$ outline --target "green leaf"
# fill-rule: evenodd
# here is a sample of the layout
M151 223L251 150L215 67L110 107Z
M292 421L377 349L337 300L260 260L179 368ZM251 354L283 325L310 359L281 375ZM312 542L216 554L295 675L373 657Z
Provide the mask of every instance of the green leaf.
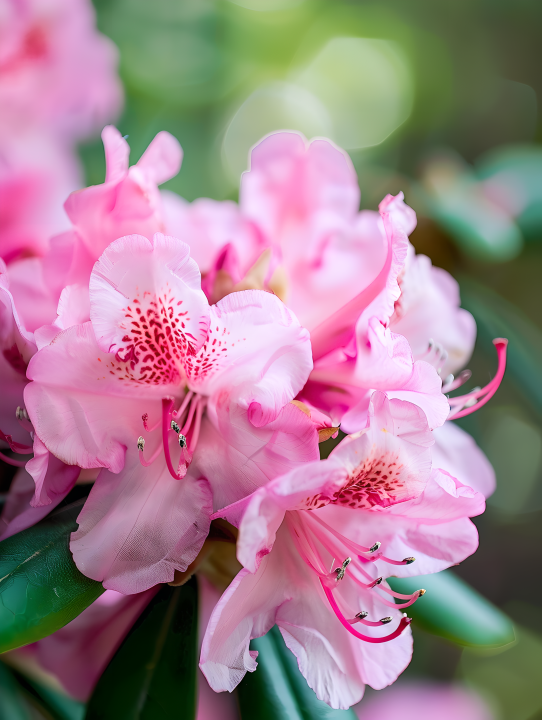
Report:
M0 662L0 717L6 720L32 720L30 709L24 700L23 695L16 680L11 672L4 664Z
M104 589L101 584L84 576L76 567L69 549L70 534L77 529L76 519L83 504L82 500L56 511L34 526L5 540L0 543L0 652L4 652L36 641L54 632L71 621L103 593Z
M42 714L48 719L55 720L83 720L85 711L84 704L64 694L41 682L32 676L24 674L19 670L12 670L12 674L18 682L22 689L25 696L31 705L38 708Z
M315 693L308 685L298 666L297 660L294 655L287 647L277 626L270 631L272 636L295 695L304 720L357 720L356 713L352 710L338 710L330 708L327 704L317 698Z
M466 583L449 570L434 574L409 578L389 578L388 582L395 591L407 594L412 593L423 587L428 592L408 609L408 613L419 626L431 633L452 641L462 646L479 647L502 647L515 641L514 627L510 619L496 607Z
M88 705L86 720L167 720L194 720L196 712L196 675L198 664L198 634L197 630L198 596L196 578L192 579L181 587L163 586L141 615L100 678Z
M303 716L300 710L286 671L271 634L269 633L262 637L251 641L251 649L258 651L258 666L256 671L252 673L247 673L238 687L238 696L242 720L303 720Z
M258 651L258 669L253 673L248 673L238 687L238 694L242 720L355 720L356 716L353 710L334 710L318 699L299 670L296 658L286 646L276 625L268 634L251 642L251 648Z

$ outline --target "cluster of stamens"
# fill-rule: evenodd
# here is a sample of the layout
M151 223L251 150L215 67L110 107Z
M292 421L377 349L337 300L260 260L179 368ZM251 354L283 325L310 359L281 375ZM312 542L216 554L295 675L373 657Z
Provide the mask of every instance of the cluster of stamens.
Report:
M182 403L178 409L174 410L174 399L170 397L162 398L162 417L153 427L148 424L148 414L144 414L142 418L144 429L149 433L155 431L161 424L162 430L162 442L150 459L146 460L143 454L145 446L145 439L142 435L136 440L141 464L146 467L150 466L163 451L168 469L173 478L182 479L185 475L192 459L199 436L201 425L202 417L206 402L205 398L188 390ZM169 447L169 431L176 433L181 452L176 469L174 468Z
M394 591L384 582L385 578L381 576L375 579L365 568L366 564L382 561L392 565L411 565L416 559L410 556L400 560L389 558L380 552L381 542L376 542L369 547L363 547L347 538L326 523L315 512L303 510L287 513L289 525L296 545L302 559L318 576L321 586L332 609L343 626L356 637L370 643L380 643L394 639L409 625L410 619L403 614L396 629L387 636L377 637L362 635L353 626L360 624L370 627L380 627L393 622L393 616L387 616L375 621L368 619L368 612L362 609L351 619L345 617L334 595L340 584L347 577L364 591L377 591L379 601L392 609L404 609L413 604L420 597L425 594L425 590L421 589L409 595L402 594ZM345 558L343 562L328 572L324 568L324 563L319 546L332 555L345 546L352 551L352 555ZM388 600L379 593L392 596L393 600ZM394 600L406 601L397 604Z

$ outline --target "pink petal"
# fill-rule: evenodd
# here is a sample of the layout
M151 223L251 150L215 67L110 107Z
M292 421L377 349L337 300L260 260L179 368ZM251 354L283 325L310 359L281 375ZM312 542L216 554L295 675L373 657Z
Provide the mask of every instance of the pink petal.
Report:
M106 172L105 183L117 183L126 177L128 170L130 149L128 144L117 129L113 125L108 125L102 131L101 136L104 147L106 167Z
M265 246L253 224L243 217L237 204L231 201L220 202L206 198L199 198L190 204L172 192L161 191L165 225L173 236L182 238L190 247L190 255L197 263L203 275L208 273L225 247L231 245L235 248L240 264L238 272L242 278L247 269L254 263L265 248ZM240 278L234 278L234 282L238 282Z
M73 487L80 473L80 467L72 465L66 465L49 452L38 436L34 436L34 457L27 462L26 467L27 472L33 477L36 486L34 498L31 503L32 507L50 506L49 511L64 498Z
M354 218L359 206L359 190L355 172L348 155L327 140L317 139L308 143L302 135L290 132L279 132L269 136L256 145L251 153L250 170L242 175L240 193L240 205L244 215L255 222L265 235L268 243L282 246L285 257L314 251L314 246L332 228Z
M110 245L96 264L90 279L91 318L98 343L105 352L116 353L117 358L129 358L135 365L135 371L143 377L157 378L151 382L167 383L177 374L176 365L191 348L191 352L198 351L207 336L209 311L207 301L200 287L200 274L196 263L190 258L188 246L179 240L156 233L151 241L137 235L120 238ZM146 327L153 337L147 341Z
M447 422L442 426L434 431L435 444L433 448L433 465L444 469L460 481L463 485L467 485L480 493L487 498L494 492L496 484L495 473L491 464L480 448L476 444L473 438L453 422Z
M149 468L142 467L135 448L128 456L124 470L118 476L105 470L100 473L78 518L79 528L72 536L70 546L75 562L82 573L103 583L106 588L127 594L139 593L157 584L172 581L176 570L184 571L197 555L208 533L212 503L210 487L205 480L196 480L188 474L181 482L171 478L162 454Z
M50 345L44 347L33 358L28 369L29 384L25 387L25 404L37 434L48 449L66 464L89 468L106 467L117 473L122 469L127 445L134 447L142 428L142 414L149 413L153 424L160 415L162 394L175 391L173 386L142 386L132 382L122 382L127 371L125 363L117 363L111 355L102 352L96 342L91 324L87 323L61 332Z
M416 255L410 246L404 273L400 280L401 296L395 306L395 311L391 321L391 327L394 332L405 336L411 345L413 354L416 359L427 359L429 339L440 345L447 353L447 357L443 362L439 362L442 377L460 370L468 361L472 353L476 336L476 325L472 316L467 311L460 308L459 288L457 283L446 271L432 266L430 259L422 255Z
M169 133L165 131L161 131L156 135L139 160L136 165L137 169L145 174L148 180L156 185L160 185L178 174L181 166L183 155L182 149L178 141Z
M208 339L198 356L187 359L187 374L191 388L211 396L211 404L220 403L221 393L227 389L235 398L238 404L249 411L249 418L254 426L259 427L274 420L282 408L294 398L303 387L312 368L312 359L308 332L300 326L298 320L277 297L264 291L248 290L229 294L216 305L212 307Z
M203 422L200 436L193 462L200 472L212 484L215 509L221 508L240 500L264 485L270 480L296 467L318 459L319 455L317 431L310 419L295 405L287 404L274 421L262 427L255 427L248 419L247 412L234 403L225 404L216 406L216 411L209 411Z

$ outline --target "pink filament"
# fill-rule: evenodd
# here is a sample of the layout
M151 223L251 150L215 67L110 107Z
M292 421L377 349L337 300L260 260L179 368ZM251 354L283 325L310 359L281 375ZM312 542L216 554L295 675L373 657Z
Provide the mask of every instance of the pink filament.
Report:
M464 408L456 412L451 412L448 419L457 419L468 415L474 412L487 403L493 396L497 390L503 378L506 366L506 352L508 341L502 338L497 338L493 342L496 348L498 359L498 368L495 376L484 388L465 395L449 399L449 402L452 407L457 405L462 406L471 399L476 399L481 398L476 404L470 407Z
M158 420L153 426L149 426L148 423L148 415L146 412L142 417L144 428L147 432L151 432L158 428L161 424L162 423L162 419Z
M142 450L139 450L139 458L141 463L144 467L148 467L152 465L153 463L161 453L162 451L162 447L158 447L154 454L151 456L150 460L146 461L144 457L143 452Z
M382 625L381 621L371 621L364 619L356 617L356 618L347 621L352 625L353 625L357 623L360 623L366 626L375 627L382 627Z
M24 467L26 464L27 460L16 460L8 457L2 453L0 451L0 459L1 459L8 464L17 467Z
M170 473L173 478L179 480L183 478L174 470L170 454L168 433L170 429L172 411L174 400L170 397L162 398L162 434L163 448L167 466Z
M181 418L194 394L193 391L188 391L178 411L173 412L172 415L175 420L179 420Z
M403 566L409 564L406 560L402 560L400 561L391 559L381 554L378 554L375 558L375 560L381 560L387 563L397 566Z
M198 441L201 425L202 416L205 405L205 401L204 398L200 397L197 402L196 412L193 429L192 435L190 441L190 455L192 456L195 450Z
M335 614L343 626L354 636L366 642L373 643L381 643L390 641L399 636L410 623L412 619L403 617L399 623L398 627L389 635L377 638L361 634L354 629L350 623L344 616L340 610L331 590L327 588L320 577L320 581L329 603Z
M33 446L25 445L12 440L12 436L6 434L0 430L0 439L7 442L13 452L20 454L33 454Z

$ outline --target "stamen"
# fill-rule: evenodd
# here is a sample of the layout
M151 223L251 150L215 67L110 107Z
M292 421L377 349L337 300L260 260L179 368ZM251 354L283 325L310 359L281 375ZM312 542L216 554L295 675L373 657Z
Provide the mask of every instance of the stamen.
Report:
M336 581L338 582L344 578L346 569L347 567L351 562L351 558L347 557L343 562L341 566L335 569L334 572L336 576Z
M382 618L379 622L383 624L387 624L391 622L392 622L392 618L389 616Z
M374 621L366 620L368 613L364 611L363 612L356 614L355 618L351 620L346 620L352 625L357 623L361 623L365 626L372 627L381 627L381 621Z
M172 413L172 417L177 420L180 420L186 409L194 394L193 391L188 391L178 411Z
M145 444L145 439L141 436L140 436L137 441L137 446L138 450L142 452L144 450Z
M34 429L32 423L26 410L24 407L18 406L15 413L17 421L23 429L30 433L34 433Z
M190 442L190 452L193 456L198 440L201 427L201 423L203 411L205 407L206 401L203 397L200 396L197 402L196 415L192 434Z
M144 428L147 432L151 432L158 428L161 424L162 420L161 419L151 427L148 424L148 413L146 413L142 415L142 419L144 427Z
M180 428L176 421L172 419L171 422L170 426L173 431L178 434L180 433Z
M373 637L364 635L356 631L342 613L339 608L332 591L324 583L322 578L319 578L325 594L335 614L343 626L354 636L366 642L373 643L380 643L387 642L399 636L410 623L411 619L406 617L402 617L397 628L389 635L381 637Z
M381 543L377 541L377 542L372 545L369 549L369 552L372 553L376 551L381 547Z
M408 607L413 604L417 601L419 597L423 596L426 592L423 588L409 595L398 593L389 588L383 585L380 589L395 598L409 601L405 603L396 603L390 602L380 596L379 600L391 608L404 608Z
M33 454L33 446L25 445L12 440L12 436L4 433L0 429L0 439L7 443L12 451L18 454Z
M453 375L448 376L443 384L442 391L444 393L451 392L461 386L471 378L472 374L471 370L465 369L460 373L458 377L454 379Z
M186 448L187 446L187 440L185 436L179 432L178 438L179 446L182 448Z
M25 467L27 460L17 460L7 457L7 456L0 452L0 459L7 463L8 464L17 467Z
M168 433L170 429L170 425L171 413L174 401L171 397L162 398L162 433L163 449L168 469L172 477L178 480L182 479L181 475L174 470L169 449L169 442Z
M498 368L495 377L482 389L473 391L465 395L448 399L452 409L448 419L457 419L468 415L477 410L488 402L493 396L497 390L503 378L506 366L506 355L508 340L501 338L497 338L493 342L496 348L498 359ZM472 399L479 400L473 405L468 407ZM453 411L454 406L460 406L459 410Z
M382 560L388 563L396 566L400 566L409 565L415 562L415 557L408 557L400 561L398 560L394 560L385 556L381 554L378 557L379 560Z

